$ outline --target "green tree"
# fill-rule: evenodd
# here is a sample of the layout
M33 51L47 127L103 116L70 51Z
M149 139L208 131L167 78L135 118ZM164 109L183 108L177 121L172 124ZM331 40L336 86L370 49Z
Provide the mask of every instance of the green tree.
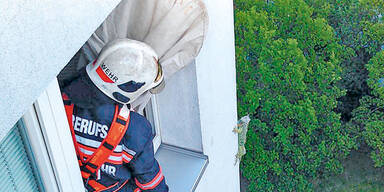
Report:
M371 156L377 167L383 166L384 158L384 147L382 142L383 134L384 119L379 117L384 115L382 111L383 103L383 97L379 94L381 89L378 85L379 78L384 77L383 71L383 67L380 63L383 57L382 51L384 43L384 25L383 21L384 7L384 0L306 0L308 4L318 11L319 16L327 19L330 25L334 28L340 44L344 46L344 56L342 59L342 67L345 69L342 77L341 85L348 90L347 96L340 98L343 104L339 106L339 111L346 115L345 122L352 118L352 120L346 124L352 134L359 139L357 143L364 146L367 144L372 148Z
M383 5L384 1L380 0L305 0L314 10L314 16L327 19L329 25L333 27L337 38L338 38L339 44L343 46L342 54L340 58L343 69L342 79L339 83L340 86L347 90L347 95L339 99L341 101L337 111L342 113L343 120L348 121L351 117L352 110L359 106L359 99L368 94L369 88L367 84L368 72L365 66L370 59L380 50L383 43L384 38L383 23L382 25Z
M336 86L341 77L342 72L339 59L343 49L338 43L335 32L323 17L315 17L314 10L302 0L276 0L272 1L256 0L235 0L235 24L237 69L238 103L239 116L250 114L252 118L248 135L247 152L241 165L242 174L250 181L248 191L312 191L311 181L315 178L342 172L340 160L346 156L355 145L354 141L341 127L340 115L334 112L337 105L337 99L346 93Z
M359 138L360 143L366 143L372 149L371 156L374 162L376 167L382 167L384 164L384 51L381 51L372 58L367 65L367 68L369 72L368 85L372 90L369 95L363 97L360 101L361 105L353 111L353 118L348 124L349 129Z

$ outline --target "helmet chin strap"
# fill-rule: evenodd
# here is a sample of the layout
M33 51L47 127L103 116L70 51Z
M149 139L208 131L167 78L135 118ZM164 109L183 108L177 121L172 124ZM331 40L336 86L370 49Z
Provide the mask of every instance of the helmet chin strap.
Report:
M125 118L128 118L129 114L129 112L131 109L130 104L123 104L123 106L121 110L120 111L119 116L121 116Z

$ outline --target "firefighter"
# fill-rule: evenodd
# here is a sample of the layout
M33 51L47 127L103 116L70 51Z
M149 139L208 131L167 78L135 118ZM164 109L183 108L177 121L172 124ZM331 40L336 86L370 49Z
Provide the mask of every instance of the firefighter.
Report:
M158 86L163 80L162 68L158 61L158 57L153 49L144 43L128 39L117 39L106 45L101 51L98 58L83 68L78 76L62 89L62 94L69 123L84 184L87 191L107 191L136 192L141 191L160 192L169 191L159 164L154 157L154 152L152 142L153 137L151 125L146 118L130 109L130 104L142 94Z

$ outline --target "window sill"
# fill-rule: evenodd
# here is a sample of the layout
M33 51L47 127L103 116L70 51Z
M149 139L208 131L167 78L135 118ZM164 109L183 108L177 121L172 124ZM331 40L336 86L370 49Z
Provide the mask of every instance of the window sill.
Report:
M208 157L202 154L176 147L164 144L161 144L155 156L162 168L163 173L166 179L166 183L168 184L170 191L194 191L198 184L203 173L204 173L205 169L208 164Z

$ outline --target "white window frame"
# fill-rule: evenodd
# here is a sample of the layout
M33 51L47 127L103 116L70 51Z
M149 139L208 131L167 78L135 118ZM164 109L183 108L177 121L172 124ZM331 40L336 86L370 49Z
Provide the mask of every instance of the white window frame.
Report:
M35 159L45 190L51 192L62 192L85 191L80 172L74 147L64 107L62 100L58 83L56 78L55 78L37 100L27 113L22 117L25 125L28 138L33 152L36 159Z
M152 122L154 127L155 133L155 135L153 139L154 153L156 153L162 142L161 135L160 123L159 118L158 106L157 101L157 97L156 95L152 95L150 100L146 107L145 106L146 117L148 121ZM149 103L150 105L150 106L148 105Z

